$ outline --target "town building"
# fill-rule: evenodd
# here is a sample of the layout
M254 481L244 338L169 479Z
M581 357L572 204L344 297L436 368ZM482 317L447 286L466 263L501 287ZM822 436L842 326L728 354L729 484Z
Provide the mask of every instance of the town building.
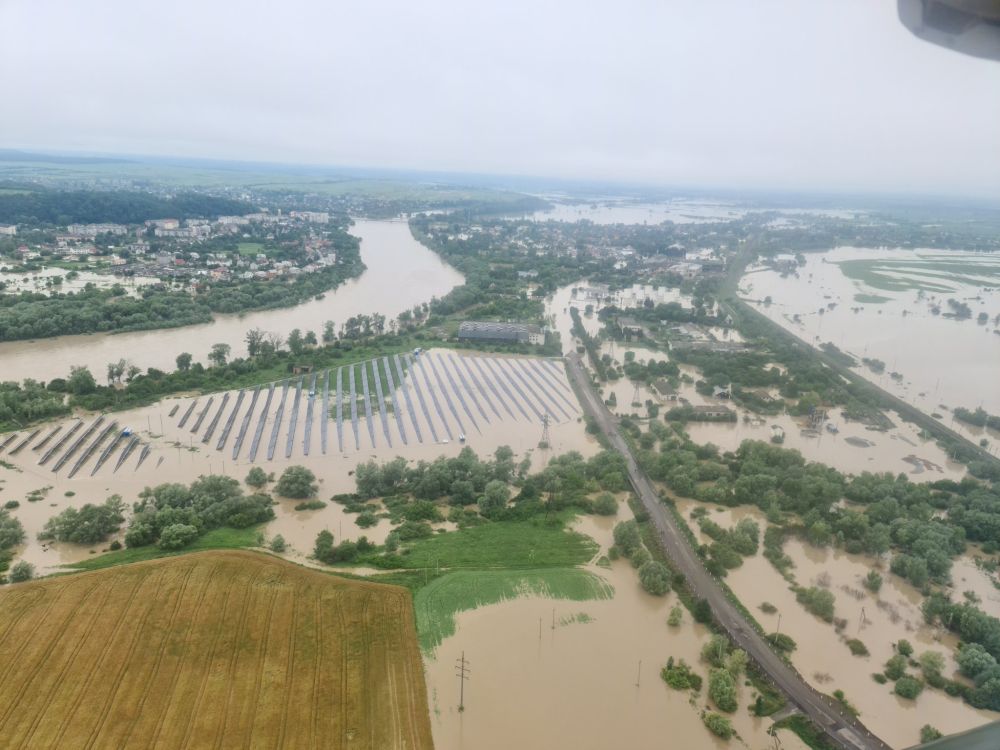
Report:
M458 336L459 340L500 341L515 343L525 343L535 345L543 345L545 340L544 333L538 326L516 323L505 323L485 321L465 321L459 325Z
M128 232L127 226L119 224L107 223L96 223L94 224L71 224L67 226L67 233L75 237L83 237L92 239L101 234L123 235Z
M329 212L299 211L291 211L289 215L293 218L302 220L310 223L323 224L327 224L329 221Z

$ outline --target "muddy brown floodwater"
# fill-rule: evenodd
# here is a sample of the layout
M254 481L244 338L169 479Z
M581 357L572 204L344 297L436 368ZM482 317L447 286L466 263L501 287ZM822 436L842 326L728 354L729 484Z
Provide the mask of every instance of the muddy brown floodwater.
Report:
M294 392L290 389L272 460L267 459L268 441L275 423L280 387L269 410L255 462L249 460L251 438L263 409L264 397L260 398L238 458L232 461L232 447L252 399L244 398L224 450L217 450L217 440L238 399L232 391L222 418L208 444L201 442L225 394L217 394L197 433L190 432L210 396L200 396L184 428L178 424L195 399L188 397L169 398L151 406L107 415L122 428L129 426L152 448L149 456L137 470L138 449L116 473L114 469L120 449L91 477L96 453L72 479L67 474L83 448L59 472L52 472L56 457L44 466L38 465L40 454L27 446L16 455L0 454L14 469L0 467L0 502L17 499L21 506L12 512L24 525L29 540L17 555L37 566L40 573L52 572L60 565L80 560L105 547L38 542L36 536L49 518L67 508L102 501L111 494L120 494L130 506L144 487L167 482L190 483L203 474L224 474L242 480L253 465L278 475L290 465L305 465L318 476L320 500L355 489L354 471L358 463L373 460L382 463L401 456L412 462L457 455L466 445L485 458L502 445L510 446L518 460L530 456L534 472L541 469L552 457L574 450L591 457L600 449L595 439L586 434L576 401L560 363L547 363L535 358L491 357L485 372L517 378L516 373L542 373L552 392L564 395L569 401L556 401L568 411L568 417L559 412L549 425L548 448L539 445L543 427L530 405L543 409L542 395L522 397L509 385L516 398L511 399L490 374L490 380L510 406L513 417L496 402L497 416L483 403L489 422L475 411L480 430L476 432L458 402L459 393L473 410L472 397L483 398L473 385L466 391L457 375L472 360L487 361L483 356L435 349L420 355L437 366L447 388L442 390L430 371L431 388L421 376L420 383L428 408L426 415L418 404L410 374L405 378L424 443L417 440L398 382L396 395L409 439L405 445L400 439L395 414L388 414L392 446L386 442L376 402L373 415L375 443L373 448L363 408L359 411L357 448L346 402L342 451L339 446L335 418L328 423L328 448L325 456L321 451L322 393L314 406L310 455L304 456L308 382L304 385L290 457L286 457ZM264 527L268 538L281 533L290 546L289 557L302 559L311 551L317 532L327 528L338 539L356 539L362 535L381 543L391 529L387 519L366 530L355 525L356 515L344 513L341 505L331 502L318 511L295 511L296 501L277 498L276 519ZM466 443L460 443L458 422L445 403L446 390L467 429ZM27 494L47 487L43 500L28 503ZM451 373L457 388L451 389L445 373ZM44 425L36 443L53 427ZM431 426L438 432L438 443L431 438ZM95 414L84 417L85 426L92 422ZM446 424L456 439L447 440ZM434 397L442 408L440 414L433 405ZM520 403L528 418L514 407ZM387 407L393 402L385 393Z
M990 257L981 254L923 249L908 250L841 247L822 253L809 253L797 273L783 276L773 270L753 270L740 280L740 292L762 313L813 345L829 342L858 359L856 372L928 414L940 414L941 421L977 440L984 436L992 440L991 450L997 451L1000 433L968 427L951 416L947 409L982 407L993 414L1000 413L1000 389L996 375L1000 368L1000 336L995 334L994 316L1000 314L1000 291L993 276L984 277L975 285L956 280L946 272L929 271L923 281L951 287L951 291L917 293L916 289L889 291L847 278L838 262L878 259L882 261L932 264L941 260L973 266ZM938 304L946 314L950 297L968 302L974 319L958 320L931 313L932 304ZM885 372L877 373L860 364L863 357L883 360ZM991 323L979 326L974 317L985 311ZM771 296L770 306L759 302ZM904 287L908 277L900 275ZM890 377L895 370L901 377Z
M867 591L861 583L875 562L870 558L830 549L817 549L793 537L785 542L784 551L794 562L793 574L800 585L825 587L835 595L835 617L848 621L841 636L834 627L809 613L798 603L787 582L761 553L745 559L740 567L730 571L725 581L768 632L780 631L791 636L799 646L790 656L795 667L819 691L829 694L841 688L850 702L860 710L860 720L879 737L895 748L906 748L919 742L919 728L929 723L947 735L998 719L998 714L978 710L940 690L926 688L914 702L893 695L891 683L879 686L870 675L882 671L900 638L912 642L916 656L928 650L940 652L946 660L945 676L957 677L953 653L958 640L942 628L926 626L920 613L922 594L883 566L879 568L885 580L878 596ZM768 522L757 509L744 507L732 509L703 505L710 509L709 517L727 529L746 516L758 521L763 532ZM691 512L702 503L679 499L676 505L702 543L709 541L691 518ZM852 638L862 640L871 656L853 656L844 640ZM765 601L777 607L777 613L767 615L759 608Z
M747 705L752 702L752 688L739 686L740 709L730 717L741 738L726 743L708 733L699 714L707 703L706 687L692 704L689 693L670 690L658 675L670 656L684 659L707 678L707 668L699 662L700 650L711 634L685 611L683 625L670 629L665 619L677 599L675 593L662 598L646 594L639 586L637 572L621 559L607 568L591 565L587 569L611 582L616 592L611 600L577 602L533 597L519 598L461 613L456 617L456 632L437 647L435 658L424 657L436 750L490 750L560 748L599 750L618 747L640 750L665 748L696 749L745 747L757 750L774 747L774 739L766 735L772 721L749 716ZM589 517L578 519L575 529L598 540L603 555L612 543L611 532L616 519ZM463 650L472 667L472 676L465 686L465 712L458 712L459 687L453 664ZM785 750L804 750L805 745L792 734L783 730L777 734ZM627 506L621 505L620 517L628 513Z
M177 328L126 333L66 336L37 340L0 343L0 360L3 380L37 379L44 382L67 375L71 366L87 366L100 378L108 363L123 358L144 370L151 367L169 371L175 369L175 357L182 352L190 352L197 361L204 362L214 343L228 343L234 356L245 356L245 333L255 327L287 337L292 329L320 332L326 320L333 320L338 326L353 315L381 313L391 320L401 312L445 294L465 280L462 275L413 238L407 222L402 220L380 221L357 219L349 232L361 239L361 258L367 267L360 277L348 281L319 300L313 300L293 307L236 315L218 315L212 323Z

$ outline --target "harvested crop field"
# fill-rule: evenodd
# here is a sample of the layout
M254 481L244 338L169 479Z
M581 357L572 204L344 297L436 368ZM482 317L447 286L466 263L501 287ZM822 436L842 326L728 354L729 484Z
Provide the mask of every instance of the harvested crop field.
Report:
M378 748L431 749L432 745L425 687L409 593L399 588L337 578L252 552L220 551L190 554L8 587L0 593L0 733L4 747L118 748L123 747L190 748L195 747Z

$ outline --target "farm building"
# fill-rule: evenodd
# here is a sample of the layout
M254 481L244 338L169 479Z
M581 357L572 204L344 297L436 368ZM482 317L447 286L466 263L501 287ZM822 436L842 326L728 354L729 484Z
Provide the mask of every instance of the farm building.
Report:
M544 333L539 327L525 324L491 322L467 321L460 324L457 337L461 340L494 341L502 341L514 343L544 344Z

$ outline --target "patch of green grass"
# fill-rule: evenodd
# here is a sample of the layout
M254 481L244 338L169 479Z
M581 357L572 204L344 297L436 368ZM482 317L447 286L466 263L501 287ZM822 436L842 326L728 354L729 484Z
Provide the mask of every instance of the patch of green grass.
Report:
M239 242L237 246L238 252L240 255L247 256L255 256L259 253L263 253L265 247L263 243L255 242Z
M257 526L243 529L221 528L208 531L182 550L169 552L162 550L155 545L124 549L104 554L67 566L71 570L93 570L192 552L211 549L240 549L256 546L259 530Z
M891 301L891 298L875 294L861 293L854 294L854 301L863 304L880 304Z
M561 521L555 523L539 518L526 521L488 523L416 541L410 545L408 553L401 556L403 568L509 568L571 567L587 563L599 551L599 545L588 537L565 529Z
M453 571L437 578L419 589L414 598L417 631L421 649L433 655L435 648L455 632L455 617L458 613L522 596L536 596L577 601L612 598L614 588L601 578L587 571L570 568L552 568L537 570L500 570L478 571L471 570Z

